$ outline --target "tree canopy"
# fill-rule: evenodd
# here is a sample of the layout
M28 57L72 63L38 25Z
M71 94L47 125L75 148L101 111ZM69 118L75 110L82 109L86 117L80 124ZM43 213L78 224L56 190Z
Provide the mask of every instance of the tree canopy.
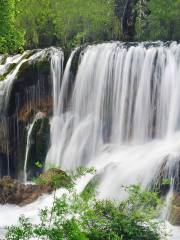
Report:
M72 0L24 0L19 2L18 7L20 10L17 20L17 24L20 28L23 27L26 31L27 47L33 47L53 45L60 44L58 45L64 46L82 43L86 41L95 41L104 39L107 40L117 38L119 31L119 23L114 13L114 0Z
M180 13L179 15L180 7L180 0L143 0L138 2L138 9L137 28L136 30L138 34L138 38L141 40L165 40L163 41L172 40L180 40Z
M15 22L16 22L16 1L14 0L0 0L0 52L11 52L9 53L17 52L23 50L23 47L25 43L24 38L24 32L22 31L17 30Z
M0 0L0 53L13 53L22 51L25 48L35 48L56 45L66 48L71 48L78 44L86 42L92 42L114 40L129 41L125 36L123 26L128 25L132 33L130 41L153 40L180 40L180 17L179 13L180 5L180 0L133 0L105 0ZM130 4L132 9L127 9Z

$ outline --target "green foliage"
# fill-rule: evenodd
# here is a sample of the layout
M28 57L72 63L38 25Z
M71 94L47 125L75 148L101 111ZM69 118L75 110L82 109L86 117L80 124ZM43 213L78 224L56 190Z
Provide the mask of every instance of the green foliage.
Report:
M23 0L18 3L19 14L17 20L17 25L26 31L26 46L31 48L34 47L54 45L60 45L66 47L71 47L89 41L107 40L117 38L119 34L119 24L114 12L114 0L66 0L43 0L39 1L35 0Z
M170 178L164 178L162 181L162 185L165 186L170 186L172 181Z
M66 49L70 49L86 42L94 42L112 40L121 40L122 36L120 20L116 15L116 5L118 1L114 0L28 0L0 0L0 53L13 53L23 51L24 46L27 48L33 48L44 47L54 45L58 45ZM159 39L164 40L176 40L180 39L180 17L179 13L180 5L180 0L139 0L134 11L137 15L136 20L136 26L137 40L155 40Z
M99 180L97 176L95 176L87 185L83 191L82 190L81 196L84 200L88 201L91 197L96 195L97 191L97 187L99 183Z
M147 12L147 8L149 12L145 18L140 18L140 14L137 19L136 28L137 33L140 40L178 40L180 39L180 16L179 12L180 6L180 1L178 0L153 0L149 1L145 1L146 3L147 4L141 6L141 10Z
M46 172L41 174L37 177L33 179L34 183L38 184L39 185L45 185L49 186L53 189L55 190L59 188L64 187L68 189L72 188L73 186L73 182L71 176L68 175L64 172L58 169L54 168L50 169Z
M12 53L22 51L25 43L24 38L24 32L20 30L20 31L17 29L15 24L16 12L15 5L16 1L14 0L0 0L0 53Z
M42 169L43 168L43 164L38 161L35 163L35 165L36 167Z
M130 194L129 198L121 202L103 201L97 201L93 196L88 200L84 200L81 196L73 192L69 195L64 195L59 199L55 198L53 206L51 209L44 209L39 212L40 223L35 225L30 223L30 220L23 217L21 217L19 226L13 226L9 228L6 237L7 240L22 240L35 238L39 239L60 240L68 239L69 240L146 240L160 240L160 236L158 232L162 229L162 225L152 220L156 215L155 213L159 200L155 193L147 192L142 192L139 186L133 186L126 189Z
M96 169L93 167L89 168L85 167L80 166L82 167L77 168L76 170L71 173L71 175L73 179L74 180L75 180L89 173L90 174L95 174L96 173Z
M145 29L146 29L146 19L149 13L149 11L147 1L149 0L139 0L136 5L135 9L137 14L135 28L136 26L136 30L137 38L139 39L141 38L143 34Z

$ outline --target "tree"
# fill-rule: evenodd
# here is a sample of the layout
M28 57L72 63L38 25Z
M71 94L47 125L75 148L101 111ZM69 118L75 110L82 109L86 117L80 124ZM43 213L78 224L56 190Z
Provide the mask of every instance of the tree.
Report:
M136 5L138 1L139 0L127 0L126 3L125 11L124 12L122 22L122 29L125 40L129 41L133 41L135 36L135 26L137 13L136 9Z
M142 192L139 186L132 186L127 189L130 195L128 199L121 202L107 201L108 200L101 201L97 201L94 196L88 194L89 198L85 195L79 195L73 191L69 195L64 194L60 199L55 198L51 209L42 209L40 212L40 224L32 224L30 220L22 216L19 220L18 226L13 226L9 228L6 237L7 240L17 240L38 239L61 240L67 239L70 240L103 240L107 239L112 240L155 240L166 239L165 236L166 232L162 228L163 225L157 221L153 220L157 215L157 208L160 203L160 201L156 193L150 192Z
M136 19L136 35L137 39L141 39L141 37L143 34L147 26L147 22L146 20L150 13L148 6L148 1L150 0L139 0L136 5L137 16Z
M19 31L16 29L15 22L16 11L15 6L15 0L0 0L0 52L3 53L11 52L9 53L16 52L23 50L24 42L24 33L21 31Z
M147 6L149 10L149 13L145 19L143 19L143 24L145 24L145 28L141 31L143 29L137 29L138 35L139 35L139 39L146 40L160 40L158 39L165 40L179 40L180 38L180 17L179 13L180 5L180 0L149 0Z
M114 14L114 0L41 0L23 0L18 3L18 8L20 12L17 21L17 26L22 27L26 30L26 38L27 44L25 45L29 48L50 46L51 45L59 45L63 47L72 46L83 43L86 41L92 42L93 41L105 40L118 39L120 29L117 17Z

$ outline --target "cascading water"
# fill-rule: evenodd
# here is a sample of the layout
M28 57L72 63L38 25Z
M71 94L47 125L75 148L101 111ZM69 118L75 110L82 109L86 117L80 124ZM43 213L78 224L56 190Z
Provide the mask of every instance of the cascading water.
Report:
M170 178L174 184L171 188L171 192L174 185L179 186L180 126L180 49L180 45L174 42L168 45L159 42L153 44L143 43L132 46L128 46L122 43L109 43L89 46L82 51L80 57L80 62L74 85L72 95L68 91L71 72L71 64L74 53L72 54L66 67L61 89L57 113L52 122L52 145L47 156L47 160L65 170L70 170L82 165L95 167L100 178L99 191L99 198L121 199L123 195L120 191L120 186L139 183L145 188L149 188L158 181L162 172L164 178Z
M78 69L72 92L71 71L74 51L67 63L61 89L57 113L52 122L52 145L47 156L48 161L65 170L71 170L81 165L94 166L97 170L99 182L99 198L122 199L124 196L120 186L140 183L145 188L150 188L162 178L171 180L171 184L161 218L165 220L169 219L173 193L179 189L180 163L180 52L180 45L174 42L166 45L159 42L154 44L144 43L128 46L122 43L109 43L93 46L89 46L81 52ZM77 182L80 192L93 176L87 176ZM172 239L177 240L180 236L179 228L174 227Z
M52 83L53 89L53 114L55 115L58 108L58 101L60 93L60 89L62 77L63 75L63 71L64 55L62 51L56 51L52 53L51 60L51 72L53 84Z
M59 95L54 98L54 113L51 124L51 148L48 153L47 155L46 166L48 168L49 163L54 163L52 164L56 166L60 165L58 163L61 151L63 151L61 142L66 140L66 136L62 137L63 138L59 138L60 135L61 137L63 133L62 130L62 125L63 123L59 115L63 113L63 109L65 105L66 108L66 102L68 105L68 98L69 90L71 83L71 77L70 70L72 62L74 55L75 54L77 49L72 52L72 53L66 65L66 67L65 72L64 72L62 81L61 90L59 88ZM63 65L59 64L51 64L51 66L53 74L52 77L54 85L59 85L60 78L59 80L54 73L60 71L56 68ZM53 157L54 161L51 160L53 155ZM59 59L58 61L56 57L57 62L59 62ZM58 76L60 76L59 74L58 72ZM55 150L59 149L59 151ZM54 62L53 58L52 61ZM55 101L58 100L57 102Z
M145 188L150 188L162 174L165 179L171 179L171 187L167 196L167 209L162 217L167 218L173 192L178 188L180 145L180 78L180 44L174 43L165 45L161 43L144 43L128 46L122 43L106 43L86 47L80 54L79 65L75 80L71 80L73 60L76 50L72 54L66 66L63 79L60 85L60 79L62 64L59 58L52 58L51 67L54 86L61 86L61 90L53 89L54 114L51 125L51 147L47 156L47 161L66 170L70 170L82 165L96 167L99 181L98 198L120 199L124 197L120 186L139 183ZM16 223L19 215L26 212L26 216L37 221L37 211L31 211L52 204L52 196L42 198L32 204L22 208L10 206L6 209L0 205L0 213L3 219L8 219L3 216L13 214L12 224ZM93 176L87 175L77 181L77 188L80 192ZM173 240L178 240L180 235L178 228L174 228ZM0 219L0 223L4 227L5 221Z

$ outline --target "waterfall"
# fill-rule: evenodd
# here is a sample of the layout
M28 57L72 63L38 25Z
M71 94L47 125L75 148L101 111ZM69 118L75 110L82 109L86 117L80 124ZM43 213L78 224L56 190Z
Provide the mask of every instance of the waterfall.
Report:
M180 61L180 45L175 42L164 44L162 42L152 43L129 44L117 42L106 43L88 46L80 49L74 49L67 63L63 75L63 66L64 56L61 50L52 48L51 57L51 77L53 85L53 116L51 120L51 145L46 158L46 164L50 163L65 170L71 170L83 165L88 167L92 166L96 168L99 181L97 198L104 199L123 199L125 195L121 187L122 185L141 184L144 189L149 189L157 185L162 178L172 180L166 195L166 206L161 217L167 221L173 194L179 188L180 162ZM2 226L16 224L19 216L24 213L36 223L38 216L38 209L52 205L53 195L48 195L25 207L9 206L0 206L0 235ZM4 107L4 100L8 103L8 97L11 91L11 87L22 61L31 61L33 57L25 57L26 54L7 58L4 65L4 58L0 55L0 76L7 72L7 64L15 61L16 65L12 72L7 74L5 82L0 82L0 112ZM26 146L24 169L24 175L26 179L28 172L27 166L29 150L31 143L32 130L37 118L36 114L29 125ZM89 175L83 177L76 182L76 188L78 192L82 191L91 179L96 176ZM170 226L174 233L171 239L175 240L179 239L179 228ZM33 54L35 58L43 55L43 51ZM58 197L62 196L64 190L57 190ZM75 65L79 66L74 72Z
M70 89L71 81L71 75L70 71L73 58L78 48L72 52L72 53L66 65L66 67L63 76L61 88L59 91L58 102L54 102L54 112L53 117L51 123L51 147L47 155L46 162L46 168L48 168L49 163L52 163L50 164L58 167L58 163L61 151L63 151L62 144L63 141L66 141L66 136L62 134L67 132L63 131L62 133L62 126L63 122L59 115L63 114L64 108L65 110L67 103L68 105L68 97L69 93L68 90ZM52 74L54 86L53 90L57 84L58 85L59 84L55 82L60 79L58 78L53 74L53 75ZM52 69L53 73L57 72L59 70ZM54 65L54 66L58 67L58 64ZM62 136L63 135L62 139L58 136ZM51 65L51 68L53 68L53 65ZM59 149L58 151L56 150Z
M163 170L164 177L171 178L175 178L179 173L180 137L180 45L175 42L164 44L160 42L154 43L144 43L129 45L122 43L113 42L89 46L82 50L80 56L78 69L73 87L72 93L69 94L68 89L69 81L67 76L71 75L72 60L74 56L73 52L66 67L61 89L59 96L58 113L52 122L51 130L52 144L47 157L48 161L65 170L71 170L81 165L88 166L94 166L101 177L99 189L99 197L104 198L121 198L120 187L122 185L141 183L145 188L149 188L158 177ZM65 108L63 100L65 100L66 107Z

